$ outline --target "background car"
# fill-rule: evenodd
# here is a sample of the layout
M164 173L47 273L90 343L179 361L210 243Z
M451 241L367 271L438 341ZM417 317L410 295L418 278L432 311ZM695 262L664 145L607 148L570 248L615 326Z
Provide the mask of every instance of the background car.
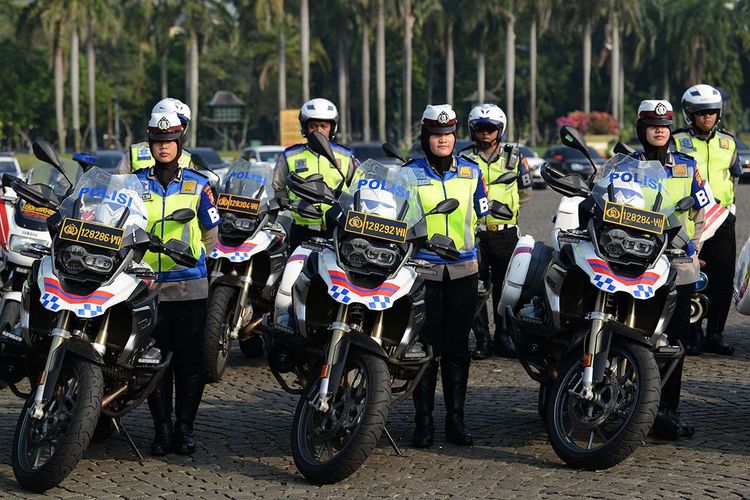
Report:
M124 151L114 150L99 150L94 153L95 165L109 173L113 174L124 155Z
M23 178L23 173L20 167L20 165L13 153L0 153L0 176L4 173L8 173L14 175L18 177Z
M384 165L401 165L401 160L387 156L383 151L381 143L375 142L370 142L366 143L353 143L346 146L351 149L356 159L361 163L362 163L369 159L372 159Z
M533 189L546 189L546 183L541 175L541 167L545 162L543 158L539 157L539 155L529 147L522 144L518 144L518 148L520 149L521 153L526 159L531 171L533 186L532 184Z
M274 164L277 160L278 156L284 151L284 147L277 145L264 145L262 146L251 146L243 149L240 156L241 158L249 161L268 162Z
M212 184L220 183L223 178L226 174L228 170L228 166L225 161L221 159L216 150L210 147L197 147L188 149L192 156L198 155L202 161L204 163L215 173L219 176L218 180L212 172L203 169L194 161L194 165L197 170L207 176Z
M583 153L575 149L560 145L553 145L548 148L542 159L547 162L552 166L560 169L567 173L577 173L587 178L597 173L591 165ZM606 161L589 145L588 150L598 170Z
M738 139L736 139L737 147L737 153L739 161L742 171L742 175L740 178L740 183L745 183L750 182L750 145L744 143Z

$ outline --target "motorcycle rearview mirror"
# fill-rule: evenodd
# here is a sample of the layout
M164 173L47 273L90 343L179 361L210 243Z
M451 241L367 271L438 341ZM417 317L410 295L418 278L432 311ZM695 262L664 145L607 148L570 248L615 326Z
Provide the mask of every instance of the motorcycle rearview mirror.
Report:
M618 141L615 145L613 149L613 153L618 154L622 154L629 155L635 152L635 149L626 144L623 143Z
M389 157L395 158L399 160L403 163L406 163L406 161L401 155L397 147L390 143L383 143L381 147L384 153Z
M2 176L2 186L7 188L11 187L13 182L18 181L24 182L18 177L8 173L4 173Z
M307 140L308 148L315 153L327 159L338 171L341 176L345 178L346 177L341 170L336 159L329 141L323 134L317 131L315 131L308 133Z
M221 177L210 167L208 165L202 157L197 153L191 153L191 162L200 170L205 170L207 171L216 177L217 181L221 181Z
M196 215L195 210L188 208L181 208L176 210L168 216L164 218L164 221L174 221L180 223L187 223L194 219Z
M197 263L197 259L193 256L189 245L182 241L175 239L170 239L167 243L163 245L163 252L178 264L187 267L194 267Z
M508 205L497 200L492 200L490 203L490 211L492 215L498 218L505 220L510 220L513 216L513 212Z
M323 216L323 211L317 206L307 201L303 200L296 200L288 207L303 217L308 218L319 218Z
M560 137L563 145L570 147L579 151L585 156L596 172L596 166L586 145L584 138L576 128L566 125L560 129Z
M490 185L505 184L510 184L515 181L518 177L516 173L512 172L506 172L493 181Z
M438 203L427 215L438 214L449 214L453 212L459 205L458 199L453 198L448 198Z
M676 211L685 211L691 209L695 204L695 199L691 196L686 196L678 201L675 207Z
M60 159L53 147L46 141L41 139L40 139L38 139L33 142L32 147L33 152L36 158L54 167L65 178L69 185L66 196L74 189L75 184L68 176L64 170Z

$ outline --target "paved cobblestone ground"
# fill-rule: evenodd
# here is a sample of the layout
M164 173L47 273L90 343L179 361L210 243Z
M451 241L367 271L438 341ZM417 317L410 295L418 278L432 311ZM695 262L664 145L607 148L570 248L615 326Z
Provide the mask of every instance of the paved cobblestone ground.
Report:
M750 365L749 319L732 312L726 336L738 346L736 357L705 356L687 359L681 412L698 429L695 438L677 443L648 439L646 444L622 464L608 471L592 472L573 470L563 465L548 444L544 427L536 412L537 388L516 361L495 358L472 364L466 423L474 433L476 446L463 449L444 443L442 398L436 408L437 446L426 451L409 448L414 410L407 402L391 413L389 429L403 448L404 457L396 457L385 440L357 474L341 484L321 487L308 484L296 470L290 453L290 430L296 398L280 390L262 360L246 360L236 349L224 381L207 389L196 426L200 449L191 459L175 455L162 459L148 458L141 464L134 458L124 439L118 436L91 445L77 469L51 495L64 498L89 497L274 497L306 498L314 496L333 498L390 497L487 497L496 498L575 497L613 498L632 497L703 497L726 498L750 496L750 478L747 465L750 446L750 387L746 371ZM10 447L21 402L7 390L0 392L0 497L26 497L14 480L10 460ZM549 219L560 197L548 190L536 192L521 220L523 230L546 240L551 227ZM152 427L145 404L124 420L144 454L150 442ZM750 204L743 198L750 193L750 186L740 186L738 235L741 240L750 233Z

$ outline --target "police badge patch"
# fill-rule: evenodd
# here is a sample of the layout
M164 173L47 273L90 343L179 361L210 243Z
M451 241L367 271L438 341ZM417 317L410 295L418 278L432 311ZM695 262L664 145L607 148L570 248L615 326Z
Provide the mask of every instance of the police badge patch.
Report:
M151 155L150 150L147 146L142 148L138 148L137 153L137 160L139 161L143 161L151 159Z
M183 194L195 194L197 185L197 181L193 180L187 180L183 181L180 193Z
M720 148L725 149L729 149L730 145L729 144L729 140L724 138L720 138L719 140L719 144Z
M687 165L685 164L674 164L676 165L672 165L672 177L677 178L687 178Z
M295 160L294 168L296 172L303 172L308 170L307 166L306 165L306 159L302 158L304 159L299 159Z
M467 166L461 166L459 169L458 173L458 177L461 178L471 178L472 176L472 171L471 167Z
M680 140L680 144L683 149L685 150L689 150L693 151L694 149L692 142L692 141L689 137L685 137Z

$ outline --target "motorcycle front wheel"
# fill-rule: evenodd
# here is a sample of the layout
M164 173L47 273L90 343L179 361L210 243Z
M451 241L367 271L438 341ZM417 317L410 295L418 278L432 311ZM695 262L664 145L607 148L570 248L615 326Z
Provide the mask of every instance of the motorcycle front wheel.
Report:
M235 288L226 286L216 286L212 292L208 308L204 337L203 355L204 363L207 373L207 383L215 383L221 380L228 363L228 359L231 348L231 339L230 335L232 316L236 300L237 293Z
M12 464L15 477L23 488L37 492L43 492L60 484L76 466L90 442L98 421L103 390L103 375L100 367L75 356L71 356L64 359L51 399L44 407L44 416L40 419L33 418L30 411L33 403L34 393L27 399L18 420L13 443Z
M583 370L582 357L579 350L564 360L547 405L546 425L550 442L556 453L565 463L573 467L594 470L607 469L619 463L632 454L644 440L652 425L658 410L661 391L661 379L659 369L653 355L647 347L632 341L614 339L608 354L608 362L602 381L593 385L594 397L591 401L580 397Z
M310 481L320 484L336 483L348 477L358 469L377 446L387 419L391 394L389 371L384 360L372 354L353 349L349 353L341 383L336 394L330 400L330 408L325 413L318 410L311 404L318 394L319 380L309 386L297 405L292 430L292 450L294 461L299 471Z

